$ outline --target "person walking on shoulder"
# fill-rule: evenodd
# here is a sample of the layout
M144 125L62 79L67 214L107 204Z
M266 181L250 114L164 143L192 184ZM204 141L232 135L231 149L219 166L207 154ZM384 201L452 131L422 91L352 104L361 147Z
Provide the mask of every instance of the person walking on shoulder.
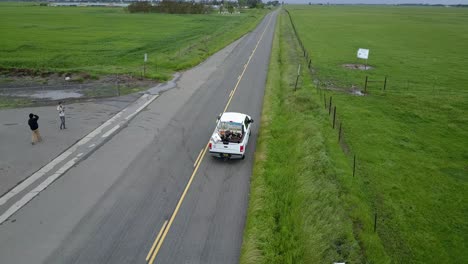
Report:
M32 145L33 145L38 142L42 141L41 134L40 136L38 122L39 116L35 115L32 113L30 113L29 116L28 125L29 125L32 132Z
M61 119L60 129L66 129L65 122L64 105L63 107L62 102L59 102L58 107L57 105L57 110L59 113L60 121Z

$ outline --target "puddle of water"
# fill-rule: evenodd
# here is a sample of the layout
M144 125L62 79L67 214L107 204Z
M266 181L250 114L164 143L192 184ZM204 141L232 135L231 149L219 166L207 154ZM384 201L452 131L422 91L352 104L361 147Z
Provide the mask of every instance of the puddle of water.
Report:
M173 75L173 79L165 83L162 83L150 89L148 89L148 93L153 94L151 95L159 94L163 92L173 88L176 87L176 83L180 77L181 75L180 73L176 73Z
M351 93L355 95L362 96L366 95L359 90L353 90Z
M57 100L71 98L78 98L83 96L83 94L76 92L71 91L51 90L46 90L44 91L37 92L30 94L19 94L16 96L27 97L28 97L40 99L46 99Z

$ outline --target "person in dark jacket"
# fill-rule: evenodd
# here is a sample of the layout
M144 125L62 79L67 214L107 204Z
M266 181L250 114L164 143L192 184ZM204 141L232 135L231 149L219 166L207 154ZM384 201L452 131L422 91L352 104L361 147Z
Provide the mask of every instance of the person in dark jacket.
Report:
M39 116L35 115L32 113L30 113L29 116L28 124L32 132L32 145L33 145L38 142L42 141L41 135L40 135L39 131L39 127L38 122Z

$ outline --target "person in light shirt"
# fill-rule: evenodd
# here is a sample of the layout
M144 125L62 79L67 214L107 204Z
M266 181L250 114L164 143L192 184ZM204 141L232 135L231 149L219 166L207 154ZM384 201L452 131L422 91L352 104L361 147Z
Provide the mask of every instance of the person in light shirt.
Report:
M64 114L65 109L63 105L62 106L62 102L59 102L58 106L57 107L57 111L59 112L59 116L61 121L60 127L61 131L62 129L66 129L65 122L65 112Z

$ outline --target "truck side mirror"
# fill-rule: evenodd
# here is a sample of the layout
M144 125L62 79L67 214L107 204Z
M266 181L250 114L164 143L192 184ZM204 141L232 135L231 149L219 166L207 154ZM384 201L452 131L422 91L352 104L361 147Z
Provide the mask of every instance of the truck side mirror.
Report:
M217 120L220 120L222 114L220 113L217 118Z
M251 118L249 122L251 123L254 123L254 120L252 119Z

